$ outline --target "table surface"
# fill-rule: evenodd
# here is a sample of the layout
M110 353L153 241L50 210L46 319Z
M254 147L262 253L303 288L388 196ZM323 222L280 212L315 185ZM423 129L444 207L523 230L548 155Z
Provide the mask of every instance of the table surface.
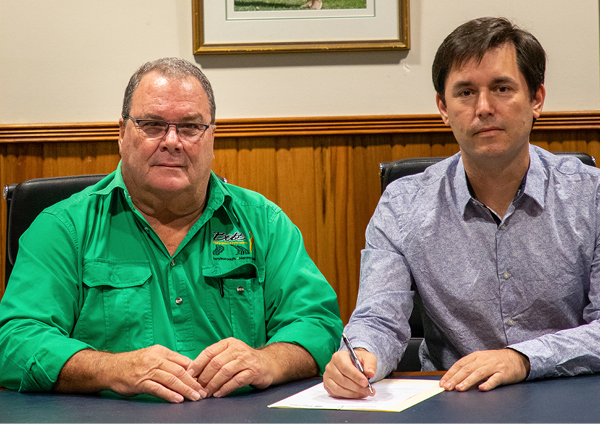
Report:
M211 398L196 402L185 402L181 404L170 404L150 399L131 398L127 399L114 396L89 395L26 394L6 390L0 392L0 422L239 422L321 422L506 422L600 422L600 403L597 398L600 387L600 374L566 378L542 380L501 387L489 392L470 391L461 393L455 392L444 392L401 412L371 412L267 408L268 405L319 383L320 379L310 379L220 399ZM417 378L441 378L421 375ZM406 377L408 373L401 373L400 377ZM415 372L407 377L415 378Z

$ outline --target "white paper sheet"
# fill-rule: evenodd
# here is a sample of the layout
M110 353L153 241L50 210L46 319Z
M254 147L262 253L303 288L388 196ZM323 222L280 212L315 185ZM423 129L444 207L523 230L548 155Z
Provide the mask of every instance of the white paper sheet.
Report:
M268 407L285 408L322 409L349 410L380 411L399 412L443 391L439 386L439 380L407 379L385 379L374 384L376 395L363 399L339 399L329 396L321 383L271 405Z

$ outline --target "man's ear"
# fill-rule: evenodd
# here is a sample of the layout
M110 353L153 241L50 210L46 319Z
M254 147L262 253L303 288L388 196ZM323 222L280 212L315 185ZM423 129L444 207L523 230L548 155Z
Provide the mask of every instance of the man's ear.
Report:
M447 125L449 125L448 115L446 106L440 97L439 93L436 93L436 103L439 111L444 123Z
M124 136L125 131L125 127L126 123L122 117L119 120L119 137L118 139L119 153L121 153L121 147Z
M538 119L541 114L546 94L545 86L542 83L536 92L534 97L532 101L533 115L534 119Z

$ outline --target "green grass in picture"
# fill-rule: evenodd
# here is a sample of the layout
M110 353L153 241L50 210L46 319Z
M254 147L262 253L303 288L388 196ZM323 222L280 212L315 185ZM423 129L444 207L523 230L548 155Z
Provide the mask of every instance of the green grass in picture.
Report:
M280 10L300 10L307 0L234 0L234 11L257 11ZM366 0L323 0L322 9L366 9Z

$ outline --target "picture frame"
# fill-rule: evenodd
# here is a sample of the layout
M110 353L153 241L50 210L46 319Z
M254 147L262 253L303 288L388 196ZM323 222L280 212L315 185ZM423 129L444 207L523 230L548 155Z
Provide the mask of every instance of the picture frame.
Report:
M234 9L234 0L192 0L193 14L193 38L194 54L286 53L297 52L359 51L368 50L410 50L409 0L366 0L367 9L325 10L270 11L259 11L239 12ZM328 0L323 0L325 6Z

